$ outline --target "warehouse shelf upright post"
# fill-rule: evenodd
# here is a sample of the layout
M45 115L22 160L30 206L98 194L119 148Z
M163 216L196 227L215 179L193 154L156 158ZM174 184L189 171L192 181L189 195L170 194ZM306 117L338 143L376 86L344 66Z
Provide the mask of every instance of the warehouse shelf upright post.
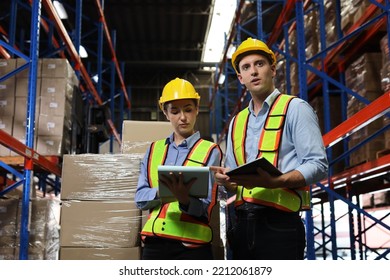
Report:
M60 171L58 165L46 159L34 151L34 142L36 91L39 51L39 40L41 5L41 1L35 1L32 4L32 12L30 36L31 40L29 56L24 55L14 48L14 40L11 41L12 45L9 45L5 42L0 40L0 44L14 55L15 54L24 59L27 62L20 68L10 72L10 74L0 79L9 78L29 66L30 72L28 80L27 117L26 118L26 146L5 132L0 131L0 140L1 144L20 155L24 157L24 169L23 174L17 171L10 165L1 160L1 166L17 177L18 181L8 186L0 192L0 196L15 188L23 183L23 189L21 201L20 233L19 254L19 259L28 259L28 255L29 233L28 229L29 217L29 206L34 164L40 166L56 175L60 175ZM12 14L16 21L16 0L12 4ZM15 21L11 25L13 30L15 25Z
M369 240L364 240L373 229L382 230L385 237L390 235L390 224L386 215L379 217L369 212L360 202L364 194L389 188L386 177L390 171L390 156L385 153L367 161L356 165L351 165L350 160L352 154L389 130L389 124L379 127L366 138L351 146L352 137L383 116L390 117L390 91L386 90L374 100L369 100L355 89L348 86L345 74L349 65L377 42L375 52L379 47L378 36L387 35L387 46L390 46L389 25L389 1L364 1L363 9L348 17L341 13L346 1L318 0L318 1L247 1L244 6L239 6L236 15L255 14L248 19L240 17L235 23L234 28L229 35L233 44L237 44L246 36L255 36L266 41L277 54L280 64L284 62L285 84L281 90L291 94L299 93L301 98L311 103L320 99L321 109L315 108L323 127L323 137L330 165L329 178L311 187L312 199L312 209L305 214L305 223L307 230L307 246L306 259L324 258L341 259L346 257L365 259L369 258L388 259L390 245L371 249ZM216 86L211 98L211 103L219 94L228 99L228 93L232 86L232 82L225 88ZM352 114L347 114L348 99L355 98L361 105L360 109ZM347 226L348 237L347 248L340 245L343 240L339 238ZM311 36L318 36L318 51L312 51ZM225 128L221 131L219 142L224 141L227 128L226 120L219 125ZM236 98L236 105L225 108L235 115L234 108L241 104L242 99ZM267 17L267 11L278 9L278 17ZM255 27L252 23L250 32L244 26L256 19L260 22ZM335 114L342 115L338 123L334 121ZM329 25L335 28L334 34L330 32ZM275 22L271 26L265 27L268 22ZM342 224L343 216L347 217L347 221ZM342 144L342 152L339 151L338 144ZM228 73L228 66L222 69ZM346 208L345 214L339 214ZM339 168L340 161L344 167Z
M0 158L0 169L10 176L4 176L0 190L0 197L23 184L23 191L21 201L19 259L29 259L29 216L31 195L34 176L39 178L38 187L46 194L46 184L50 184L56 195L60 192L60 181L61 175L60 158L52 156L43 156L34 150L34 125L37 85L39 49L48 48L40 53L54 57L67 58L80 81L80 89L86 97L88 102L96 104L100 106L107 102L111 102L110 107L116 106L115 99L119 100L120 108L120 119L123 120L123 109L126 103L127 112L129 117L131 105L120 69L111 40L115 35L109 35L99 0L96 4L105 35L109 45L111 56L107 64L112 72L111 81L115 79L116 74L119 78L121 88L118 92L113 86L110 92L111 98L104 100L97 91L89 73L83 63L79 54L80 47L84 38L81 34L82 14L82 0L76 0L75 17L75 23L76 29L68 33L61 20L57 14L50 0L25 1L13 0L9 3L9 11L7 15L9 22L9 34L0 26L1 33L7 36L7 41L0 39L0 57L10 59L15 57L23 59L25 63L3 76L0 75L0 82L6 81L24 70L29 69L28 80L28 89L26 131L26 143L24 144L6 132L0 129L0 144L19 156L17 160L12 157ZM31 22L27 23L30 33L30 38L27 38L25 29L17 30L17 17L20 10L29 14L24 20L31 16ZM121 138L115 126L113 119L110 118L106 120L110 128L111 141L115 140L120 144ZM42 47L40 35L41 30L47 33L48 45ZM27 54L26 40L30 49ZM22 167L22 171L17 170Z

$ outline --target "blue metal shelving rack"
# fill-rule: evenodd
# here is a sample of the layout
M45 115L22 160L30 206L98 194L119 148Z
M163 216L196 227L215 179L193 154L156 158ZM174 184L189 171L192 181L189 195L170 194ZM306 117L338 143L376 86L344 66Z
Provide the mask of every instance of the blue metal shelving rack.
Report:
M359 259L367 259L367 249L376 255L375 259L388 259L389 245L378 251L365 244L363 236L368 230L363 228L362 221L365 217L374 221L371 227L378 226L390 234L390 225L383 221L386 217L376 218L360 206L359 197L351 192L356 177L363 178L370 176L378 176L383 173L389 173L390 156L386 155L374 161L351 168L339 174L334 174L332 166L339 161L348 162L348 155L390 127L384 127L354 148L347 149L348 136L378 118L390 112L390 92L385 93L375 101L370 102L345 85L344 68L353 55L359 54L364 44L373 38L381 30L385 29L390 34L390 2L370 0L370 5L360 19L344 34L341 30L340 1L334 0L336 14L335 19L337 38L334 43L326 44L326 26L325 0L304 1L300 0L288 1L280 1L252 0L256 8L254 17L244 22L240 18L245 1L238 1L234 26L225 47L225 55L218 69L228 82L218 85L218 79L210 96L210 110L216 121L210 134L217 134L218 142L225 141L229 119L245 104L245 94L239 86L226 55L227 51L231 44L238 45L241 41L242 34L262 39L289 65L295 62L298 66L299 97L308 101L315 96L322 96L324 111L324 140L330 164L329 178L312 187L312 196L324 198L327 204L321 203L318 217L313 218L313 211L307 211L305 217L307 232L307 259L326 258L341 259L337 242L337 222L335 201L341 201L348 207L350 258L356 260L359 252ZM320 51L311 57L306 56L305 27L304 17L311 10L318 12ZM343 122L335 127L331 127L330 120L331 109L330 94L337 94L341 96ZM352 95L367 106L364 109L347 119L346 110L346 97ZM279 16L269 33L265 33L263 26L268 12L274 9L279 9ZM297 30L297 55L291 55L290 48L289 35L292 30ZM336 158L332 153L332 147L339 142L344 142L344 153ZM286 92L291 93L290 73L286 70ZM246 30L246 25L252 21L256 21L256 32ZM320 58L320 65L317 69L310 63ZM385 184L378 186L378 190L389 187ZM336 67L332 62L335 58L340 62ZM349 50L346 54L340 55L347 46ZM339 184L340 180L346 181L346 187ZM314 221L319 222L322 226L315 226ZM339 193L345 188L346 195ZM360 34L359 40L353 40ZM329 214L325 214L325 210L329 210ZM390 47L390 35L388 43Z
M128 93L130 88L125 85L122 75L124 67L118 63L115 53L115 33L110 34L105 19L101 0L96 0L96 6L100 21L96 25L101 35L97 44L99 50L96 58L100 61L99 65L108 65L106 69L99 68L91 75L83 64L79 55L79 49L83 39L81 34L82 16L82 0L76 0L76 7L65 6L75 13L75 29L73 40L59 18L50 0L11 0L10 5L10 10L9 14L10 22L8 38L8 43L0 38L0 55L6 58L19 57L25 60L26 64L0 78L0 82L10 78L25 69L30 68L29 82L28 105L26 135L26 144L22 143L0 129L0 144L10 149L24 158L24 168L22 172L16 170L0 158L0 167L17 179L15 183L8 185L0 192L0 196L23 184L22 211L21 215L19 259L23 260L28 259L29 225L29 204L33 175L42 178L48 182L47 174L54 174L56 179L51 183L59 193L59 183L61 175L61 171L58 158L41 156L34 149L34 125L35 113L36 91L40 38L41 28L48 33L51 48L47 52L53 57L60 57L65 58L64 51L68 53L69 60L80 80L84 85L83 92L90 103L101 105L108 103L112 112L118 108L120 121L124 120L124 113L130 119L131 105ZM24 9L31 12L30 49L27 55L23 42L25 29L17 33L16 22L19 9ZM110 95L106 100L102 98L101 88L96 89L90 77L96 74L100 77L99 81L108 83L110 87ZM110 151L113 151L113 141L121 142L121 129L117 130L115 126L114 117L106 120L111 130ZM104 45L108 45L111 55L109 59L105 60L101 51ZM110 71L110 81L102 81L102 71ZM116 89L115 78L119 78L120 88ZM40 171L34 173L34 167L39 167ZM21 37L20 42L16 40L18 33ZM47 17L42 16L43 8ZM53 32L57 33L57 37L53 36ZM60 37L61 41L55 39ZM41 186L43 190L46 186Z

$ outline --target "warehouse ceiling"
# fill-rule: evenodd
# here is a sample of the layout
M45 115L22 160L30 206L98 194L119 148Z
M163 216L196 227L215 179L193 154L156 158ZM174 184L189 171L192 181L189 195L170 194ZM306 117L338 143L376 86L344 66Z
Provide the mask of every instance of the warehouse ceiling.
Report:
M126 83L132 86L134 94L138 94L142 90L161 90L163 84L176 76L184 77L200 71L203 66L212 64L201 64L202 53L204 48L204 42L208 28L211 13L213 0L106 0L104 4L104 15L113 40L115 41L117 60L124 65L123 69ZM92 30L98 18L95 0L83 0L83 15L91 19L91 25L87 19L83 21L82 33L87 34L88 30ZM96 40L88 40L84 40L88 52L93 53L96 48ZM76 1L65 1L73 7ZM74 19L70 16L67 24L71 24ZM110 50L105 44L105 54ZM106 57L110 57L108 53Z

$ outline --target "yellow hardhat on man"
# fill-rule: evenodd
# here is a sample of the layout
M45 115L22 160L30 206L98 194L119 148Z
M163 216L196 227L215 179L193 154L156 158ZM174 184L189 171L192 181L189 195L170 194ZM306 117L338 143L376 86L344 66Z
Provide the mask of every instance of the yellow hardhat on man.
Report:
M164 103L175 100L186 99L196 99L198 102L200 99L200 97L191 83L184 79L176 78L172 80L166 84L164 88L161 96L159 100L159 103L161 110L164 110Z
M274 52L263 42L257 39L254 39L250 37L249 38L242 42L235 51L232 56L232 63L234 70L235 68L236 73L239 73L239 69L238 65L243 56L243 54L250 53L262 52L266 54L270 61L271 65L274 65L276 62L276 58Z

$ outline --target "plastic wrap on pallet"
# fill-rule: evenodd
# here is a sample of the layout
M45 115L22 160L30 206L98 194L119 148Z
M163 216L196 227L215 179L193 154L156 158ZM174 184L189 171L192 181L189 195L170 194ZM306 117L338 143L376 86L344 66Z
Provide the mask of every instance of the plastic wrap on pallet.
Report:
M16 246L16 238L17 228L18 218L17 220L18 211L19 199L15 198L2 198L0 201L0 259L8 259L13 258L14 250Z
M120 200L94 201L80 201L71 200L62 202L61 217L61 229L60 244L61 248L65 247L108 248L127 248L136 247L140 244L139 235L141 220L140 210L136 208L134 201Z
M63 161L62 178L61 195L61 199L88 200L127 199L132 200L134 197L138 181L140 167L140 163L144 154L136 153L131 154L93 154L65 155Z
M141 252L141 247L124 248L89 248L67 247L62 247L60 251L60 259L63 260L139 260Z
M58 258L59 242L59 216L60 204L59 200L42 198L44 199L32 199L29 208L30 215L29 232L28 258L36 260L55 260ZM20 227L21 211L22 211L21 202L18 198L0 199L0 259L18 259L20 250L20 235L21 231Z
M29 256L37 256L33 259L55 260L58 258L59 244L59 221L60 201L56 199L33 199L31 205L31 219L30 223L29 246Z
M129 141L123 141L122 144L121 149L121 153L123 154L136 153L140 153L144 154L148 147L151 145L152 141L141 141L137 142Z

